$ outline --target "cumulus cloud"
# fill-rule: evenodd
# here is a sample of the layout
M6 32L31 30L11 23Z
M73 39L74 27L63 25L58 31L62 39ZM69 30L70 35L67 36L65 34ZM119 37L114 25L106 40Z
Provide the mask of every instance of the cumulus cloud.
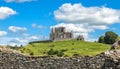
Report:
M14 10L8 7L0 7L0 20L4 19L12 15L14 15L18 13Z
M15 46L16 45L20 46L21 45L26 45L28 42L29 41L23 38L15 37L1 37L0 41L0 45L5 45L3 46L10 45Z
M27 28L23 27L10 26L9 25L9 29L8 27L9 31L16 33L17 32L22 32L27 31Z
M21 45L25 45L29 43L29 42L36 41L44 40L43 37L44 36L36 35L29 35L31 36L23 37L1 37L0 41L0 45L12 45L12 46L16 45L20 46ZM46 38L47 39L48 39L47 35Z
M36 40L41 39L36 36L32 36L31 35L30 40Z
M12 38L14 39L10 40L10 42L17 43L25 43L29 41L22 38Z
M10 37L1 37L0 40L0 45L6 45L4 46L9 45L15 46L16 44L17 46L24 45L28 44L29 42L36 41L44 40L48 40L50 38L48 36L36 35L28 35L30 36L26 35L28 36L18 37L20 36L14 37L16 36ZM1 34L1 30L0 33ZM4 35L2 35L2 36L3 36ZM0 36L1 36L1 35L0 35Z
M7 32L3 31L0 31L0 37L3 36L7 35Z
M86 7L81 4L73 4L73 5L69 3L65 3L67 4L63 4L60 8L59 6L59 9L54 11L54 14L55 18L59 23L56 25L51 27L60 27L60 26L68 28L66 29L69 30L73 30L71 31L86 35L87 38L89 32L94 32L96 29L103 30L110 28L107 26L115 23L119 23L120 21L120 10L112 9L113 8L101 7Z
M120 10L116 10L111 8L103 7L85 7L81 4L76 4L72 5L69 3L65 3L67 4L63 4L60 8L59 6L59 9L54 12L55 18L58 20L69 23L73 22L76 23L87 23L95 25L95 24L100 25L112 24L116 22L120 22Z
M31 2L36 0L3 0L8 3L13 2L20 3L27 2Z
M0 45L10 45L15 46L16 45L21 46L19 45L24 45L28 44L29 40L30 41L29 37L24 38L14 37L2 37L0 40Z

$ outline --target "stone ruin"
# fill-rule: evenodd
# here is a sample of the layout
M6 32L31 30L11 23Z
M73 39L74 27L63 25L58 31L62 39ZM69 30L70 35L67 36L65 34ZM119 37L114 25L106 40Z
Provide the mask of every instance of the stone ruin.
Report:
M8 48L4 47L5 46L0 46L0 52L7 52L12 53L16 53L23 54L19 51Z
M113 44L111 45L111 49L109 50L114 50L118 48L119 46L120 48L120 40L118 41L117 41Z
M84 37L82 35L78 35L76 39L79 40L83 40L84 42Z
M52 28L50 34L50 40L56 41L59 40L66 40L73 39L73 33L71 32L66 31L65 27L59 27L55 28Z

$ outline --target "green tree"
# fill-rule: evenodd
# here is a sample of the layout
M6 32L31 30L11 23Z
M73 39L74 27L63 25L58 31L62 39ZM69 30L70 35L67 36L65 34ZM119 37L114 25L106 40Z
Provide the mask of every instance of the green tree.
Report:
M106 36L100 36L98 42L101 43L105 43L104 37Z
M107 31L105 34L105 35L104 39L106 44L113 44L116 40L118 37L119 36L115 33L111 31Z

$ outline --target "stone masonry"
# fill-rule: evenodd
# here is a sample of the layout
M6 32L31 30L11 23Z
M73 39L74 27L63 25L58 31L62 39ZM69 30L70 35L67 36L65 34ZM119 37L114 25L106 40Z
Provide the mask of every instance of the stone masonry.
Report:
M73 33L71 32L67 32L65 28L66 27L58 27L56 28L52 28L51 31L50 36L50 40L56 41L59 40L66 40L74 38L73 37Z
M52 57L48 56L42 57L28 56L13 52L10 52L0 51L0 69L120 69L120 51L107 51L95 56L89 56L73 57Z

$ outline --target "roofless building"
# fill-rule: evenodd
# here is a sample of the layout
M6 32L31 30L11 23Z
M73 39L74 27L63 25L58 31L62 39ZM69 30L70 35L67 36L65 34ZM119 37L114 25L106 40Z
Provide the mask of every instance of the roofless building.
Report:
M67 32L66 28L64 27L57 27L55 28L51 28L50 36L50 40L56 41L61 40L66 40L73 39L73 33L71 32Z

